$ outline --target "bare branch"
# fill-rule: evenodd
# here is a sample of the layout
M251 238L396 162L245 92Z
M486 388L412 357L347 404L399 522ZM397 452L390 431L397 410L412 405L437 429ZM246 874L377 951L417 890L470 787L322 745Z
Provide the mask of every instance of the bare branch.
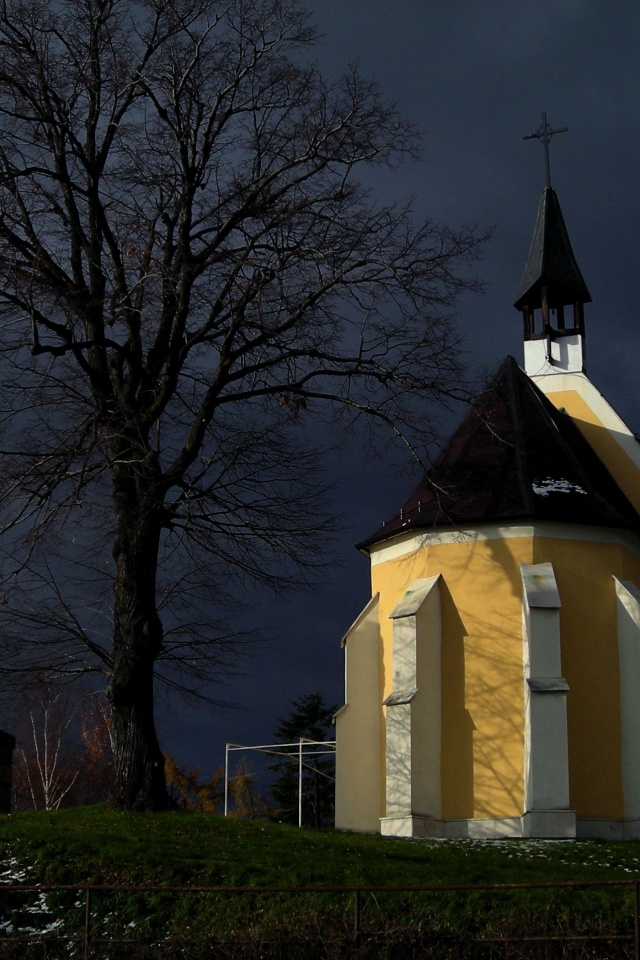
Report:
M419 153L417 133L355 68L331 84L305 58L316 37L298 0L139 0L6 0L0 8L0 322L4 388L0 406L0 454L5 494L0 512L4 602L0 610L5 651L0 670L34 672L39 658L45 672L67 679L91 671L104 673L114 714L116 803L126 807L162 805L166 799L152 713L155 676L175 690L210 698L210 679L228 672L233 651L247 649L247 633L228 599L251 583L273 587L310 582L321 570L331 528L324 502L329 486L321 471L338 423L366 423L423 460L432 432L429 407L462 396L453 313L460 295L481 286L471 270L485 235L417 220L410 202L379 204L357 179L371 167L392 168Z

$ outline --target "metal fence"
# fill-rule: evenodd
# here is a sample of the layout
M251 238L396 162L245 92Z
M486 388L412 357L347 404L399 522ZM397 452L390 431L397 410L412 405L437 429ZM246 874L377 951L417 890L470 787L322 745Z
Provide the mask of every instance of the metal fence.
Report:
M225 957L316 956L308 944L322 944L322 957L388 956L375 946L377 939L388 948L394 937L403 947L402 956L412 956L411 945L420 945L420 957L538 957L540 944L558 946L555 957L625 957L640 960L640 878L631 880L401 886L272 886L46 885L4 884L0 885L0 957L73 957L91 960L95 957ZM486 933L458 935L432 925L439 897L455 895L462 908L480 894L501 899L513 892L536 892L549 895L548 928L521 933ZM169 900L172 915L177 899L192 902L206 898L209 909L231 899L238 908L237 920L226 930L199 936L186 929L163 931L157 927ZM615 905L620 921L614 929L559 929L554 920L554 899L562 890L566 907L580 891L598 891ZM155 916L155 931L145 936L135 935L133 923L126 924L118 908L118 899L149 905ZM393 898L423 898L428 907L428 924L414 921L403 924L401 915L389 922L395 908ZM283 929L269 922L270 908L279 897L296 906L306 904L299 917L292 911ZM291 947L292 942L303 949L274 954L273 946ZM28 917L35 924L39 915L40 928L30 927Z

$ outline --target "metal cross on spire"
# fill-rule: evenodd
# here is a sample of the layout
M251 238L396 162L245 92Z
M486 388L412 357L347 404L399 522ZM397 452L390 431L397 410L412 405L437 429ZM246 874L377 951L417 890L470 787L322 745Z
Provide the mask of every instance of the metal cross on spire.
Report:
M539 129L534 133L523 137L524 140L537 138L543 143L545 155L546 187L551 188L549 152L549 142L554 134L562 133L567 131L568 127L552 129L547 121L546 112L542 112L542 123Z

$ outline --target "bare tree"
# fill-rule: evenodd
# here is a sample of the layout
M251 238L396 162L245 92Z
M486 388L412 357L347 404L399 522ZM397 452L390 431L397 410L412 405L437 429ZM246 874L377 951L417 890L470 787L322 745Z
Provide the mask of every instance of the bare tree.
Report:
M233 582L282 582L299 574L327 531L313 423L361 418L419 447L428 429L425 401L444 400L457 393L456 340L449 315L460 293L476 285L466 268L480 242L473 232L414 222L410 205L377 204L355 178L360 168L388 168L417 152L417 134L355 69L330 84L306 58L315 36L307 15L293 0L5 0L0 5L0 296L4 369L1 405L4 561L4 667L66 676L94 670L108 675L115 747L115 803L124 808L161 807L167 796L153 716L154 671L172 685L197 690L213 670L222 670L238 636L214 616Z
M44 688L28 697L29 702L26 711L25 735L19 748L15 794L23 793L23 802L35 809L57 810L73 789L80 774L81 764L80 752L69 741L69 735L76 719L76 706L68 696L68 691L64 688L58 690Z

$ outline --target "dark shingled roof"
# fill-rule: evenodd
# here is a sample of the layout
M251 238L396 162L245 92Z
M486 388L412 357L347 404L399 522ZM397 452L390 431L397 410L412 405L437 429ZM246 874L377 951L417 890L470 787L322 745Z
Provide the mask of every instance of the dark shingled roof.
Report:
M440 453L433 466L397 514L358 546L364 548L402 533L437 527L461 527L484 522L549 521L630 529L640 534L640 518L605 466L584 438L568 414L558 411L511 357L507 357L497 374Z
M550 306L568 305L575 302L588 303L592 300L574 256L556 192L549 186L542 194L527 264L514 306L520 310L525 304L534 309L541 307L541 289L546 287Z

